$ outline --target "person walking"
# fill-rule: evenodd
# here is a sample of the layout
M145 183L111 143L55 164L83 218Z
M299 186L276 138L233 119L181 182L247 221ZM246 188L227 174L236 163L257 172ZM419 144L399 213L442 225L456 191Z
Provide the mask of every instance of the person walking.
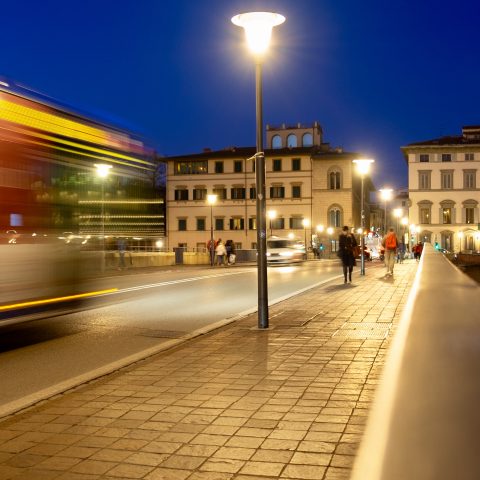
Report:
M402 241L399 245L397 255L397 263L398 263L402 264L405 256L406 250L406 246L404 242Z
M352 274L354 265L356 264L354 250L358 245L356 240L354 236L350 231L348 226L344 226L341 233L339 237L339 256L342 262L343 271L344 277L344 283L347 284L347 272L348 274L348 280L351 284L352 280Z
M226 250L225 246L220 238L215 249L215 251L217 258L217 265L221 265L224 266L226 251Z
M382 245L385 249L385 263L387 270L386 276L392 276L393 274L394 267L396 255L396 251L398 247L398 241L393 227L390 227L387 234L382 241Z

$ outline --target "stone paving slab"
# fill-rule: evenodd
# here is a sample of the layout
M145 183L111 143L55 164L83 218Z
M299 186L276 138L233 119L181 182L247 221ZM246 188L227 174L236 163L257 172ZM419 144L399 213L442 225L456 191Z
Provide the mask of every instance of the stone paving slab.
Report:
M332 283L310 290L270 308L270 330L263 331L253 328L257 322L256 314L96 381L54 398L0 423L0 479L118 480L123 479L172 480L212 480L299 479L333 480L348 479L390 343L416 272L417 263L408 261L395 267L395 278L384 278L384 268L369 267L365 277L354 276L353 285Z

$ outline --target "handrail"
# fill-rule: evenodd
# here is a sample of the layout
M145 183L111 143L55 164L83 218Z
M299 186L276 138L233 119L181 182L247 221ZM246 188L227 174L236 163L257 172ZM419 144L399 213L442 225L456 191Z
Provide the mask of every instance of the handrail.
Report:
M449 262L443 255L427 244L424 249L417 274L388 356L381 382L353 470L351 480L471 480L480 478L480 470L478 434L480 427L479 401L480 395L480 286Z

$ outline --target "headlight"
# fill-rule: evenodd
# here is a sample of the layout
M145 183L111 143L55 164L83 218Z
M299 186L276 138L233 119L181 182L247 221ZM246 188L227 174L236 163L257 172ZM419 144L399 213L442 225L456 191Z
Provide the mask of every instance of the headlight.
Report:
M293 255L293 253L291 252L281 252L280 255L284 257L292 257Z

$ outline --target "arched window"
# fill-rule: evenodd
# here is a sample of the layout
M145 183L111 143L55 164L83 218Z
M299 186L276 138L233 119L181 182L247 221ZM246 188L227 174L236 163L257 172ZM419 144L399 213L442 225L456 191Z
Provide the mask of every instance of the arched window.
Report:
M280 136L281 135L274 135L272 138L272 149L278 149L282 148L282 140Z
M311 133L305 133L302 138L302 143L303 147L309 147L313 146L313 137Z
M328 210L328 223L330 227L341 227L342 225L342 210L340 206L336 205L332 205Z
M292 148L298 147L297 146L297 138L295 134L289 134L287 138L287 147Z
M341 187L341 172L337 170L329 172L329 176L328 181L329 189L335 190L336 189L340 189Z

